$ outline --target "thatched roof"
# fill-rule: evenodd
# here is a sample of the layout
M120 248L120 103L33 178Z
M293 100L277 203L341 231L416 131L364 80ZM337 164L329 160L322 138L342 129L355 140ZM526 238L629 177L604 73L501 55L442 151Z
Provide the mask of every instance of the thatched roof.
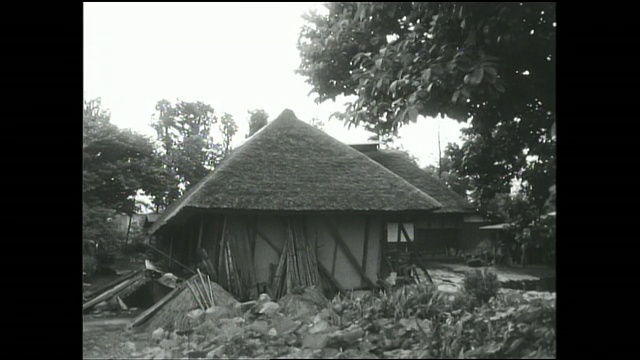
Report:
M149 231L153 233L181 212L188 208L218 210L299 211L378 211L382 212L429 211L441 208L441 204L402 178L358 151L337 140L320 130L298 119L291 110L285 110L282 114L233 151L216 169L195 185L180 199L167 208Z
M388 150L375 150L371 151L363 151L363 153L382 165L408 181L410 183L429 195L444 206L434 212L438 213L467 213L474 212L474 206L461 196L449 188L441 181L418 167L409 157L406 153L400 151Z

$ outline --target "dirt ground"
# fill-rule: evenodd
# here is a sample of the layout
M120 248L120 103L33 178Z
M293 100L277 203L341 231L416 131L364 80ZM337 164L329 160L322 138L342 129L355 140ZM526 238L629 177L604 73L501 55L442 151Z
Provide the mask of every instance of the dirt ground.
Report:
M124 330L125 326L131 321L131 318L96 319L90 316L83 317L83 359L96 359L129 358L132 350L127 349L126 343L132 340L132 335Z
M454 263L432 262L427 262L426 266L428 270L435 269L448 270L457 273L461 273L487 268L488 270L496 273L500 281L507 281L512 280L516 281L529 280L537 280L541 278L551 277L555 277L555 269L547 266L532 265L524 268L520 267L494 266L475 268L462 264Z

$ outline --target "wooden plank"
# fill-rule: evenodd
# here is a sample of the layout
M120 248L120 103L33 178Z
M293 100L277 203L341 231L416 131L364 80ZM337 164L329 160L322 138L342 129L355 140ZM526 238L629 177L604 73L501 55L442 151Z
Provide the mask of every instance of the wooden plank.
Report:
M258 230L256 228L256 234L264 240L278 255L279 256L280 256L282 252L268 237Z
M149 318L160 308L165 304L176 296L180 291L184 289L184 285L177 287L160 300L153 305L138 316L128 327L130 329L139 325L145 321Z
M214 282L217 278L217 273L209 256L205 249L201 248L199 250L201 259L208 273L214 280Z
M222 273L223 274L224 273L228 276L224 270L226 269L223 262L225 259L225 253L224 255L225 248L224 244L225 246L224 240L225 242L226 222L226 217L223 217L223 223L222 227L221 236L218 248L219 249L218 254L218 264L217 262L218 268L219 279L221 283L223 279ZM230 284L227 284L227 289L229 285Z
M93 299L83 304L83 311L99 303L112 297L117 294L122 290L126 288L131 285L139 279L139 277L134 277L125 281L108 291L107 291Z
M173 246L174 236L172 233L169 237L169 258L170 264L169 262L170 266L173 260Z
M363 270L366 274L367 262L368 248L369 234L370 216L366 216L365 222L364 237L363 259L362 262Z
M404 235L407 242L411 242L413 241L408 234L405 227L404 227L403 223L399 223L399 227Z
M139 270L133 271L120 277L96 290L86 294L85 297L87 298L91 298L96 296L124 281L138 274L144 270L140 269Z
M337 254L338 246L337 241L334 241L334 248L332 260L332 265L331 274L332 276L335 275L335 270L337 259Z
M175 263L179 265L183 268L194 274L196 274L196 272L183 264L176 260L172 259L170 255L168 255L160 250L149 244L144 244L148 247L162 255L168 258L169 258L170 262L171 262Z
M200 219L200 225L198 239L197 245L197 249L199 249L201 248L203 233L204 222L204 218L202 216Z
M335 285L342 294L346 293L346 290L342 287L338 281L328 270L319 260L318 265L318 267L321 272Z
M363 280L371 287L375 287L375 285L368 277L364 272L358 261L346 244L347 243L343 240L338 231L337 228L333 227L328 221L325 221L328 227L334 238L334 239L341 248L344 254L351 263L356 270L360 275Z
M252 220L251 225L247 227L248 231L250 231L250 235L249 240L250 244L251 258L252 262L255 263L255 251L257 236L257 226L258 220L255 216Z
M396 254L396 266L398 269L399 271L400 267L400 256L401 244L400 246L401 238L401 222L398 222L397 225L397 229Z

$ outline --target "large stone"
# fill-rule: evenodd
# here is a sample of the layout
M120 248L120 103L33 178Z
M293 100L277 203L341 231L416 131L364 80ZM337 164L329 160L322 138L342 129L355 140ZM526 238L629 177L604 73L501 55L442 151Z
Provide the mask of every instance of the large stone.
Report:
M156 341L162 340L165 336L165 330L162 328L158 328L153 332L151 337L153 341L154 340L158 340Z
M309 334L304 337L302 347L310 349L322 349L327 345L329 338L328 334Z
M329 324L328 322L324 320L320 320L309 329L309 333L312 334L314 334L326 331L329 329Z
M269 330L269 327L267 322L265 321L259 320L252 323L247 326L247 329L252 330L264 335L268 334Z
M284 317L275 318L272 322L272 326L276 331L278 335L285 335L293 332L302 324L301 321L296 320L296 322L288 317Z

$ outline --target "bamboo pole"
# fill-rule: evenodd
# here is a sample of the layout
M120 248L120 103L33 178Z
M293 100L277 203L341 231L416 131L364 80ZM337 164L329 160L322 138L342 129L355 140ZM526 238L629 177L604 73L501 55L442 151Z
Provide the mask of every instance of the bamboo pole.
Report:
M204 309L205 311L208 307L208 301L206 293L204 290L204 283L200 284L196 279L193 284L195 289L197 290L200 297L204 305Z
M177 260L172 259L170 255L168 255L155 247L149 244L144 244L148 247L162 255L169 258L170 259L170 263L174 263L181 266L181 267L194 274L196 274L196 272L192 269L183 264Z
M200 269L197 269L198 273L201 280L202 281L203 291L207 296L206 296L208 299L210 304L214 303L213 302L213 300L210 295L209 291L207 291L207 287L206 286L204 277L201 272Z
M211 297L211 305L212 307L216 305L215 304L213 292L211 282L209 275L207 275L207 279L209 288L209 293Z
M195 290L194 291L193 285L186 281L187 286L191 292L199 306L199 307L205 311L206 311L206 309L200 298L198 296Z
M275 293L277 298L280 295L282 286L285 282L284 275L286 270L287 250L288 245L288 241L285 241L282 252L280 255L279 263L276 269L274 281L274 295Z

